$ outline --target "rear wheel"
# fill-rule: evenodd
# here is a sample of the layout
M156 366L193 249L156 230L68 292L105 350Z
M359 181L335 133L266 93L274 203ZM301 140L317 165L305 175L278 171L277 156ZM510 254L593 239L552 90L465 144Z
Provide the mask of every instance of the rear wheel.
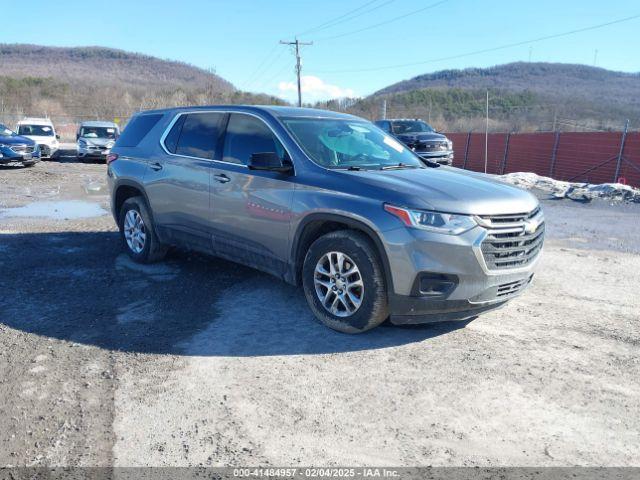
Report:
M132 197L125 201L120 211L119 220L119 226L124 248L129 256L135 261L139 263L152 263L160 260L166 255L167 247L159 242L153 224L147 205L142 197Z
M374 246L367 236L358 231L344 230L329 233L316 240L309 249L304 261L302 278L306 299L315 316L325 325L335 330L346 333L360 333L377 326L388 317L387 294L382 268Z

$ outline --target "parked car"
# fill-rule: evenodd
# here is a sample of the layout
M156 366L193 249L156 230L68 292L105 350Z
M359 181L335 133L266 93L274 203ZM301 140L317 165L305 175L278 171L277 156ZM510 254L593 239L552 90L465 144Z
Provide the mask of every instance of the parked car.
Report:
M98 160L106 161L107 156L120 134L119 126L113 122L95 121L87 121L81 123L76 134L77 146L77 156L81 161Z
M382 129L382 130L394 136L406 145L422 158L446 165L452 165L454 156L452 141L445 136L435 131L433 127L419 119L387 119L385 120L379 120L374 123Z
M4 125L0 123L0 165L31 166L40 160L40 150L38 146L33 140L19 135Z
M17 127L17 133L32 140L38 144L40 149L42 158L51 158L59 148L59 142L60 136L57 135L53 124L49 119L43 118L26 118L18 122Z
M129 123L108 157L108 179L113 215L119 227L124 248L135 262L146 263L161 260L170 245L203 251L268 272L289 283L302 286L311 311L324 324L339 331L353 333L371 329L390 317L392 323L404 324L467 319L500 306L523 291L530 282L543 244L544 218L535 195L478 174L423 163L415 153L368 121L349 115L320 110L270 106L215 106L157 110L139 113Z

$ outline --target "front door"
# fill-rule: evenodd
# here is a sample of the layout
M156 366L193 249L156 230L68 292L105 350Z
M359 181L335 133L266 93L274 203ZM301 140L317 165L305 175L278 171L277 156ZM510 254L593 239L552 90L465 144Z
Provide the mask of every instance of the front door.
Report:
M288 242L292 201L294 189L293 172L284 174L275 172L248 170L247 165L252 153L277 152L283 159L286 154L283 146L266 123L259 118L249 114L231 113L224 138L222 162L213 162L217 165L212 174L213 232L214 250L220 255L279 276L285 273L288 260L289 246Z

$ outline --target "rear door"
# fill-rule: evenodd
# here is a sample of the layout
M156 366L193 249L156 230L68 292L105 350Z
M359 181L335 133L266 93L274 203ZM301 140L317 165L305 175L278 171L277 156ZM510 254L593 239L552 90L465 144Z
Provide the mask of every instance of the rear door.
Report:
M160 230L162 237L173 243L206 250L211 250L211 206L210 202L211 174L219 144L224 114L219 112L188 112L178 116L162 139L163 154L151 162L145 178L146 190L153 211L155 223Z
M290 223L294 172L284 173L249 170L247 166L252 153L275 152L283 158L288 158L286 151L269 126L261 119L253 115L242 113L230 113L223 144L222 161L216 161L212 177L213 225L213 242L215 251L219 255L280 276L286 271L289 249L288 239Z

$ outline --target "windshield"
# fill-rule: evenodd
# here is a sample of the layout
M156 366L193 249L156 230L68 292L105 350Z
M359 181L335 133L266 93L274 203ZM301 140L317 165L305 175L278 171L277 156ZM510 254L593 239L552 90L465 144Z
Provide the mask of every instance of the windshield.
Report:
M14 136L15 134L14 132L4 125L2 124L0 124L0 136Z
M305 152L318 164L326 168L377 169L388 167L412 167L417 168L422 166L420 160L409 150L400 143L370 123L356 120L326 119L292 117L283 119L284 124Z
M53 136L54 134L53 130L51 126L43 125L33 125L23 124L18 126L18 135L37 136Z
M392 122L392 129L394 134L420 133L431 132L435 131L431 126L426 123L422 121L414 120L410 120L404 121L396 121Z
M116 129L113 127L82 127L80 133L80 137L86 138L116 139Z

